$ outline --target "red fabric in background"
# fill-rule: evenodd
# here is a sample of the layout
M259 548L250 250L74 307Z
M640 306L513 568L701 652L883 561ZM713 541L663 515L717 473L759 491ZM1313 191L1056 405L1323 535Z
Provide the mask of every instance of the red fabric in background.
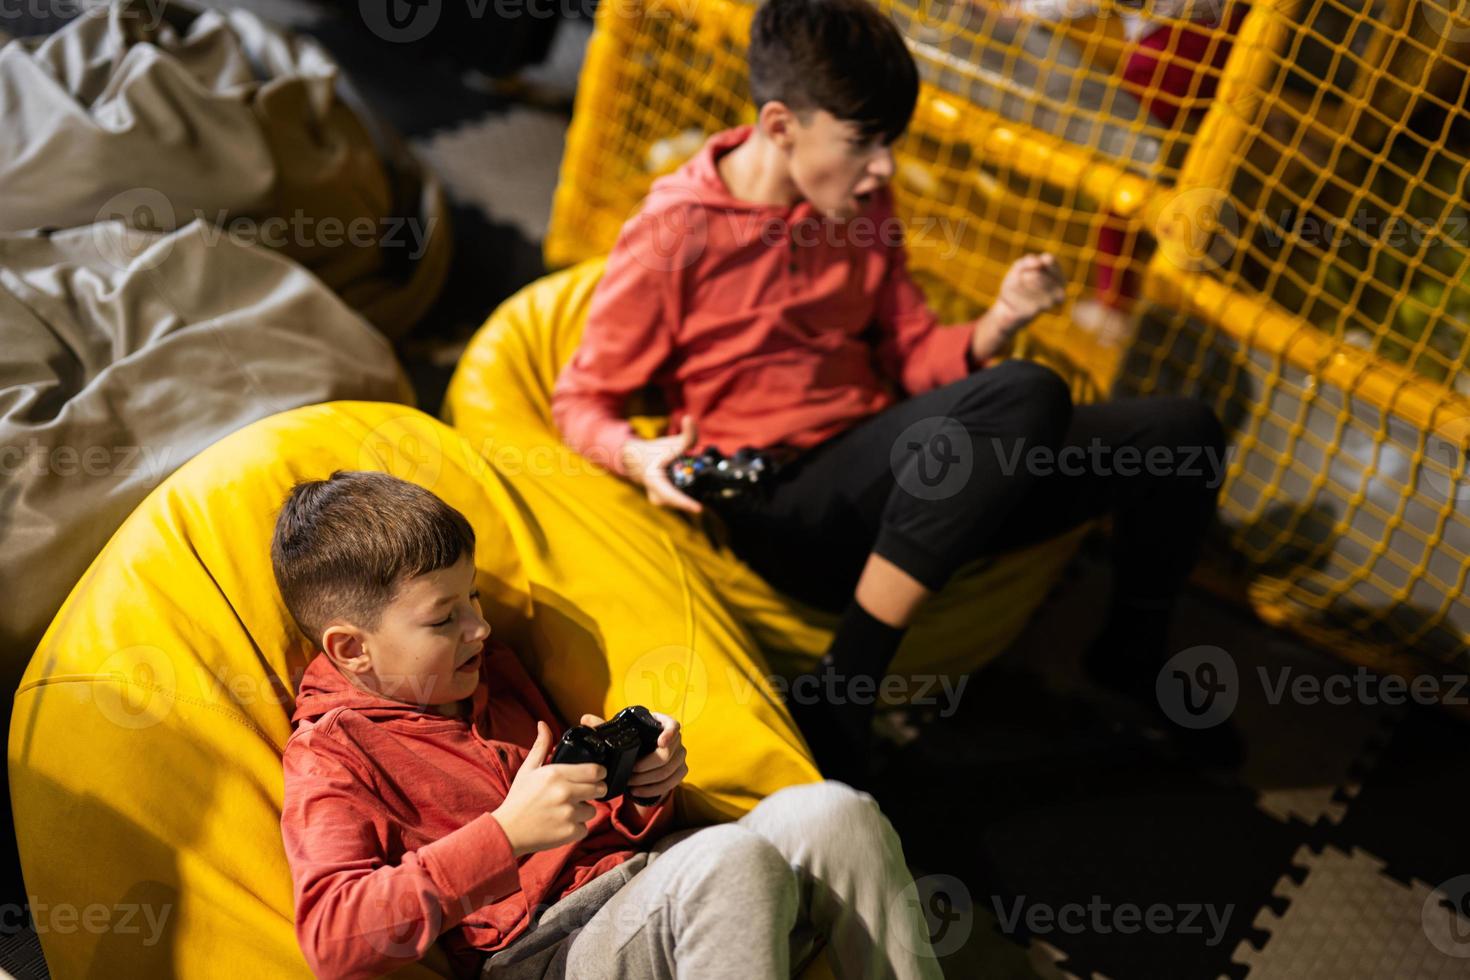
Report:
M1182 110L1201 115L1218 90L1218 75L1233 48L1233 40L1249 8L1245 5L1235 5L1222 32L1217 21L1197 21L1181 25L1163 24L1141 38L1122 69L1122 86L1139 100L1155 122L1172 127ZM1109 213L1097 236L1096 287L1101 300L1116 307L1125 307L1138 295L1138 246L1136 230L1128 227L1126 219Z

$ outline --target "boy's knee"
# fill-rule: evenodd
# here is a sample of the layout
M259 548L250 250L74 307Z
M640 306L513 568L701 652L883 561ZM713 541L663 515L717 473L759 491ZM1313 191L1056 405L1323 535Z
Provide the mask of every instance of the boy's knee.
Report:
M987 411L993 411L998 404L1009 417L1010 423L1007 427L1019 436L1043 442L1053 442L1062 438L1071 419L1073 404L1069 385L1056 371L1042 364L1022 359L1012 359L971 376L977 385L987 386ZM962 414L966 405L963 399L958 412Z
M1222 424L1213 409L1203 400L1187 397L1160 397L1153 408L1155 444L1164 446L1176 452L1205 453L1216 459L1221 459L1226 448L1227 438Z
M1228 441L1223 425L1217 414L1209 404L1199 399L1188 399L1190 407L1186 412L1190 427L1195 434L1200 446L1223 454Z
M1023 397L1033 397L1037 400L1043 401L1071 403L1070 388L1066 381L1053 369L1039 362L1018 358L1013 358L969 376L968 380L988 386L992 390Z
M854 838L886 833L891 827L874 798L841 782L827 781L788 787L771 796L772 801L779 797L782 806L789 807L818 838L838 842L852 842Z
M795 875L790 863L777 847L764 837L736 824L726 824L705 828L699 832L700 844L708 859L698 862L702 870L701 879L708 880L720 889L737 891L748 890L777 899L786 891L795 889Z
M586 929L617 927L622 935L632 934L662 912L676 948L695 935L708 935L722 923L757 921L774 930L789 930L799 915L800 891L796 871L773 844L748 829L734 823L703 827L664 852L642 874L651 874L659 879L656 889L644 891L636 902L621 904L611 920L595 915Z
M1182 485L1188 485L1211 497L1217 494L1225 476L1227 439L1223 426L1212 408L1200 399L1178 396L1159 396L1142 401L1147 407L1146 427L1148 433L1144 450L1147 455L1162 450L1177 468L1161 471L1161 475L1171 476Z
M1065 379L1052 368L1039 362L1020 358L1013 358L986 370L1000 372L1013 384L1028 392L1039 392L1049 397L1062 400L1070 404L1070 388Z

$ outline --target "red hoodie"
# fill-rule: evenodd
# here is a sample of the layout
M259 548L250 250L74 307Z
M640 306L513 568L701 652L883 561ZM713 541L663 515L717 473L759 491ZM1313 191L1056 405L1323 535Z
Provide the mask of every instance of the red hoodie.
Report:
M891 191L885 186L873 194L861 214L845 223L826 220L804 199L789 207L752 204L733 197L718 172L717 159L749 137L751 126L716 133L680 170L655 181L639 212L624 225L591 301L581 346L559 377L553 396L553 416L567 442L590 459L622 472L618 449L633 432L625 418L627 397L651 384L663 390L673 418L693 414L702 442L729 453L743 445L810 448L895 402L894 383L911 395L963 378L969 371L970 324L942 328L907 271L903 224L894 214Z
M504 947L528 928L534 911L562 897L659 838L673 816L668 797L641 821L631 801L594 802L596 813L583 840L516 859L506 835L490 813L499 806L536 736L536 721L546 721L557 738L564 729L512 650L488 640L468 720L448 718L362 691L349 683L322 653L316 656L304 673L283 762L285 781L282 833L293 878L297 937L310 967L320 977L376 977L422 957L441 936L458 975L475 975L485 954Z

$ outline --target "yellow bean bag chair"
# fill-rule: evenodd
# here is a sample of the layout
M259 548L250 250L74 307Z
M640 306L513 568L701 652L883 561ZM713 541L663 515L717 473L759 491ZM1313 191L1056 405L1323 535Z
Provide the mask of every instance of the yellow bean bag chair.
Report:
M280 762L297 684L313 649L295 630L274 585L268 546L277 510L291 484L341 468L383 470L422 484L465 513L477 531L478 582L494 631L518 649L565 716L612 711L634 701L683 713L691 772L679 805L687 823L733 818L779 787L818 778L799 738L748 654L744 634L704 576L654 523L621 524L589 495L562 494L557 483L505 479L470 442L432 418L399 404L337 401L271 416L223 438L173 473L130 515L76 585L39 643L16 694L9 743L9 780L25 879L50 971L60 977L308 977L293 932L291 881L279 832L282 786ZM445 976L448 963L436 952L401 976ZM691 674L700 677L697 692L666 681Z
M717 547L693 521L648 503L640 490L582 458L562 442L551 416L550 399L555 379L579 343L591 295L603 271L604 259L593 259L548 276L522 289L499 307L471 340L451 381L442 415L503 473L512 488L538 500L536 509L553 550L570 558L589 536L619 541L621 547L657 565L663 544L685 558L689 575L700 583L699 595L713 594L765 652L773 672L788 678L813 663L827 648L836 618L779 594L726 548ZM910 700L937 699L936 677L954 683L1003 651L1018 636L1086 533L1086 525L1047 542L964 566L949 585L926 605L905 638L892 670L913 680L906 687ZM687 684L689 702L699 704L719 665L696 662L694 672L686 674L680 659L653 656L640 677L627 679L633 687ZM642 418L633 422L646 436L661 431L662 419ZM581 571L574 560L564 568L568 588ZM540 505L544 499L565 511L565 522ZM638 580L626 583L629 590L647 586Z

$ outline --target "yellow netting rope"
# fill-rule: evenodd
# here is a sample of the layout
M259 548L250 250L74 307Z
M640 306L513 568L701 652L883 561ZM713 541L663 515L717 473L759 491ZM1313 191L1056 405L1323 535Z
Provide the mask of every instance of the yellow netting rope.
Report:
M1375 664L1409 648L1447 662L1470 645L1470 488L1462 451L1470 442L1470 232L1464 190L1470 141L1470 10L1410 0L1355 5L1327 0L1263 0L1249 5L1155 0L1144 8L1070 0L1018 12L976 0L878 0L905 32L924 79L917 114L897 148L896 190L915 270L936 307L950 320L972 316L987 305L1008 263L1027 250L1056 253L1073 283L1069 307L1030 326L1017 352L1052 363L1072 379L1077 397L1184 390L1210 399L1232 430L1232 460L1221 500L1232 564L1223 579L1241 582L1261 615ZM654 177L681 164L711 132L750 120L743 51L754 6L732 0L602 0L582 79L545 251L552 266L606 252ZM1105 343L1076 313L1103 296L1108 268L1133 334L1125 345Z

